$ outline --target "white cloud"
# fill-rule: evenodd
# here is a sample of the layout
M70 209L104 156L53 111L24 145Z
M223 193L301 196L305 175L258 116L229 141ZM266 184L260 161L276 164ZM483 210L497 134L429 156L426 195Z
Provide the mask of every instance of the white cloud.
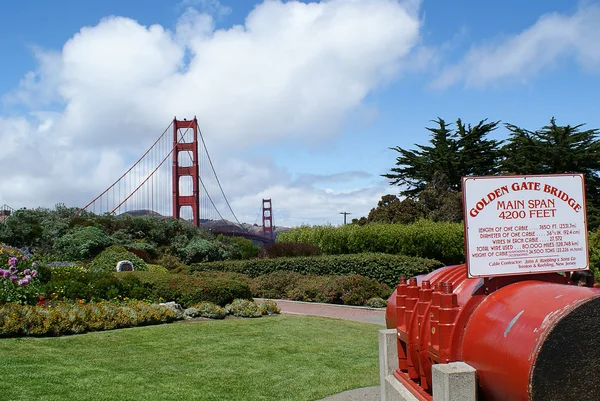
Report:
M212 16L187 8L172 32L159 25L143 26L130 18L108 17L92 27L84 27L58 50L35 50L38 69L26 74L16 90L4 96L5 103L29 108L28 117L0 117L0 138L6 145L0 151L0 169L12 168L20 173L5 178L0 186L0 203L7 203L15 207L49 205L59 202L82 206L94 194L100 192L125 170L135 155L143 153L175 116L179 118L197 116L217 163L221 181L233 183L233 203L241 209L242 218L256 207L253 203L245 203L242 195L251 192L253 197L272 191L271 198L293 196L306 208L319 208L312 217L329 216L334 208L358 204L368 197L369 208L376 203L382 187L370 187L352 194L327 194L314 187L297 189L289 174L268 160L261 164L249 159L248 151L283 139L313 145L339 135L339 128L348 114L360 108L367 95L406 69L414 52L420 59L424 53L415 52L419 37L418 1L374 0L334 0L317 3L283 2L270 0L256 6L243 24L216 31ZM216 7L221 3L209 1L204 5Z
M571 15L553 13L544 15L533 25L519 34L489 43L473 47L459 63L443 70L439 78L435 80L434 86L442 88L461 82L470 87L479 87L493 83L508 81L519 82L526 82L540 72L574 60L585 69L598 70L600 63L600 6L591 4L583 6Z

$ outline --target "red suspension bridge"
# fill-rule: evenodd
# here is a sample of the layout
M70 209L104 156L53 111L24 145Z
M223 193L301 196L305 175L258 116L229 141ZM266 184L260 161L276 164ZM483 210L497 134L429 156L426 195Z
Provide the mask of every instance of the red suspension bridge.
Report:
M214 232L230 236L240 236L265 243L273 241L273 219L271 199L263 199L259 213L262 213L262 230L251 230L240 222L234 212L220 182L196 119L190 120L179 120L175 118L148 150L120 177L109 187L84 207L84 210L98 214L117 214L150 215L158 218L168 216L189 221L196 226L207 228Z

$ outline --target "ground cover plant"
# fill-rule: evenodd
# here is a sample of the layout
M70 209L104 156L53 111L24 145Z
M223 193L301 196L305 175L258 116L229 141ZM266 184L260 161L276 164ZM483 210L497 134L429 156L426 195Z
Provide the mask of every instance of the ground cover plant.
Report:
M328 395L354 388L378 384L377 325L323 318L278 316L269 318L177 323L166 325L119 330L56 338L0 339L0 351L2 355L3 379L0 383L0 391L5 399L16 400L50 399L55 400L161 400L165 399L218 401L227 400L282 400L297 401L318 400Z

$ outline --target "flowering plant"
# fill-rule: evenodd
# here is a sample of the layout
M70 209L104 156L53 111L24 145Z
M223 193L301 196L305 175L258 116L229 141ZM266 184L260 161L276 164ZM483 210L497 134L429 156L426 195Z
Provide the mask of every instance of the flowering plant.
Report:
M32 262L32 255L26 250L22 251L5 245L0 245L0 255L5 257L0 259L6 260L7 268L0 268L0 303L13 302L23 304L31 304L36 302L39 290L38 291L36 277L38 272L35 269L37 266L36 262Z

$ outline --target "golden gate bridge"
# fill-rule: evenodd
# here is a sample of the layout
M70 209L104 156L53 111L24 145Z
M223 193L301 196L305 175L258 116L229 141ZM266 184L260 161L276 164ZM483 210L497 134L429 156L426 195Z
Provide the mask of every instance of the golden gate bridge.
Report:
M145 153L122 175L111 185L81 209L97 214L115 214L150 215L155 217L168 216L189 221L196 226L210 229L212 232L230 236L239 236L265 243L274 241L272 205L270 199L263 199L261 207L262 217L262 232L251 231L238 220L222 187L195 116L193 120L179 120L175 117L171 123ZM224 214L231 218L231 222L224 218Z

